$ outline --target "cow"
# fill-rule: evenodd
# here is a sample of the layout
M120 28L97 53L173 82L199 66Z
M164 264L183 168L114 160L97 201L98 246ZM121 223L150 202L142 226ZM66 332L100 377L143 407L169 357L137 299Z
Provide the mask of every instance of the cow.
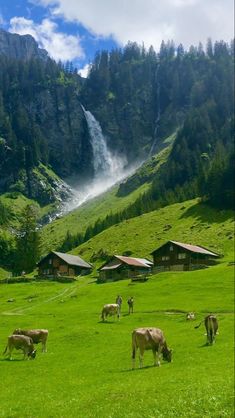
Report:
M132 368L135 369L135 360L136 352L139 347L139 351L140 369L143 365L143 356L145 350L152 350L154 358L154 366L160 366L160 355L162 354L164 360L171 362L172 360L172 350L167 347L166 341L164 336L162 330L155 328L139 328L132 331ZM158 361L156 361L156 352L158 355Z
M195 313L193 312L188 312L186 315L186 320L194 320L195 318Z
M23 359L31 357L33 360L36 356L36 351L34 348L33 342L32 338L29 337L24 335L12 335L8 337L8 341L7 345L3 354L6 354L8 349L9 353L8 352L10 361L12 358L12 352L14 348L18 350L22 350L24 354L24 355Z
M218 321L215 315L211 314L208 314L204 319L204 323L206 330L207 339L207 343L208 345L212 345L215 341L215 337L218 333ZM199 325L195 326L195 329L199 328L203 321L201 321Z
M101 315L103 322L107 317L108 316L112 316L117 315L118 320L120 316L120 309L119 304L106 304L105 306L104 304Z
M18 329L14 330L13 334L18 335L24 335L28 337L32 338L34 344L42 343L42 352L46 352L47 351L46 346L48 334L48 330L44 329L37 329L27 330Z

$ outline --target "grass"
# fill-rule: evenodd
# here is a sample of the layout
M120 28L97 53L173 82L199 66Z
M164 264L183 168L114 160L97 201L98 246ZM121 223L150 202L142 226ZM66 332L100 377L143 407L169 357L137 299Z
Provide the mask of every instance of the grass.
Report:
M201 203L196 199L189 201L176 204L148 213L132 219L127 220L104 231L72 251L73 254L79 254L87 261L93 261L97 255L96 268L105 261L99 259L99 253L106 252L110 255L117 254L122 255L127 249L132 256L141 257L150 257L152 251L167 241L172 240L200 245L207 247L224 256L224 260L230 261L234 260L234 219L232 211L219 211Z
M233 417L233 268L224 263L206 270L191 272L163 273L154 276L146 283L131 284L129 280L99 285L94 282L92 277L80 278L78 282L69 285L52 282L35 282L24 284L0 285L0 314L1 318L0 339L3 350L8 335L17 327L33 328L40 327L49 329L48 354L43 354L39 351L34 361L21 361L22 355L15 352L11 363L1 356L0 361L1 372L0 391L1 404L0 417L48 418L61 417L112 418L141 417ZM152 353L146 352L144 358L144 369L131 370L131 331L138 326L157 326L164 330L168 344L174 350L172 363L163 362L160 368L153 368ZM219 320L219 334L214 346L206 346L203 326L197 330L193 328L208 312L215 312ZM100 322L100 314L103 303L113 303L117 294L123 295L123 312L120 322L110 319L105 323ZM135 310L133 315L127 315L127 298L133 295L135 300ZM185 320L185 311L196 311L197 319L191 322ZM10 303L6 301L13 297L16 302Z
M42 231L42 235L44 244L44 248L46 252L57 247L58 245L62 243L66 235L67 231L69 231L73 234L84 232L89 225L93 225L98 218L103 218L108 214L113 211L113 213L120 211L136 200L137 197L147 189L148 185L144 184L135 191L124 197L117 197L118 186L114 186L111 190L91 200L72 212L44 227Z

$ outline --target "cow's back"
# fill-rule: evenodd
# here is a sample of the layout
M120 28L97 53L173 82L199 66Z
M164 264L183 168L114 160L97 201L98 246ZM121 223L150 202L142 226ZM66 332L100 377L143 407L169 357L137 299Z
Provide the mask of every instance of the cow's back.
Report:
M159 343L162 344L164 343L164 336L162 331L158 328L139 328L134 330L132 334L132 338L134 339L136 346L140 348L144 348L145 350L152 349L156 349L159 345Z

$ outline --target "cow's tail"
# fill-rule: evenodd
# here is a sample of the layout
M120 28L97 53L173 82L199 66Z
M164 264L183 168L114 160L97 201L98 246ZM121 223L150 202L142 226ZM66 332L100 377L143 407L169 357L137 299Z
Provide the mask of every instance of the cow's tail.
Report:
M203 321L202 321L199 323L200 324L194 327L196 329L200 327Z
M132 368L136 367L135 366L135 360L137 347L136 340L136 336L134 331L133 330L132 337Z

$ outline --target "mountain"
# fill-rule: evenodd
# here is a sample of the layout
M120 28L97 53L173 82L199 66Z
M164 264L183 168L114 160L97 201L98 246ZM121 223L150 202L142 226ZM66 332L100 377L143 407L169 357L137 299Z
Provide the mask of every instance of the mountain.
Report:
M53 235L55 239L51 245L61 247L67 251L88 240L110 226L170 204L201 196L203 200L221 208L232 208L234 195L233 168L234 157L233 144L234 127L233 70L234 53L233 44L227 45L222 41L213 43L209 40L205 50L200 45L185 51L181 45L177 47L171 42L163 43L157 54L152 47L147 50L134 43L129 43L121 50L97 52L87 79L82 79L71 65L64 66L51 60L37 45L33 38L16 35L1 31L0 65L2 70L0 76L0 192L17 205L23 199L18 195L39 202L41 216L55 208L53 203L67 200L72 191L64 181L73 181L79 193L86 182L88 195L92 196L92 189L98 187L96 180L102 180L99 185L101 192L105 179L119 180L131 165L146 161L138 171L104 197L103 209L91 211L84 207L84 223L72 222L70 227L69 219L79 217L80 211L52 224L52 228L59 229ZM3 197L0 216L4 225L5 201ZM70 202L73 209L77 202Z
M8 58L21 60L26 61L33 59L37 59L48 60L48 54L46 50L39 48L37 43L34 38L30 35L20 35L8 32L0 28L0 55L3 55Z

